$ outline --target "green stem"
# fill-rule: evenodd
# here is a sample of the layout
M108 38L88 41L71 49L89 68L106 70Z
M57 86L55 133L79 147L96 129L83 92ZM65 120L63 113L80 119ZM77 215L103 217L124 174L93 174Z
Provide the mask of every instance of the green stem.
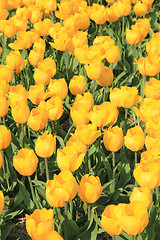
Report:
M88 220L90 223L91 215L91 206L92 205L88 204Z
M85 174L88 174L89 170L88 163L88 151L89 147L90 146L86 145L86 155L85 168Z
M45 162L46 172L46 180L49 180L49 174L48 163L47 158L45 158Z
M65 238L63 239L68 240L68 231L67 227L68 223L68 215L67 202L65 202L65 231L64 232Z
M125 119L127 119L128 109L125 108Z
M103 96L103 102L105 102L106 92L106 87L102 88L104 89Z
M112 240L115 240L115 235L113 235L112 238Z
M135 153L135 166L137 163L137 150Z
M132 235L131 238L131 240L134 240L134 235Z
M67 79L69 79L68 76L68 72L69 58L68 51L67 49L64 53L65 64L66 68L66 75Z
M112 152L112 164L114 170L115 164L115 152Z
M132 46L132 50L133 64L133 74L135 71L135 66L134 61L136 53L136 45L134 45Z
M122 42L124 39L124 31L125 21L125 17L123 15L122 20Z
M95 80L93 80L93 86L92 90L93 94L93 99L95 95Z
M23 149L25 145L24 144L24 126L25 125L21 124L22 137L22 143Z
M35 204L38 209L39 207L39 206L35 195L32 183L31 178L32 177L28 176L28 179L31 191L33 201Z

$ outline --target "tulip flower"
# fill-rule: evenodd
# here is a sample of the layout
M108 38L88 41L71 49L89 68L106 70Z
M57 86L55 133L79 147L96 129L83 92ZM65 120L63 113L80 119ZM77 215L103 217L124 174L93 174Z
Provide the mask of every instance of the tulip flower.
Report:
M38 108L33 108L30 113L30 115L28 119L27 124L32 130L37 131L41 130L47 125L48 119L48 114L46 110L40 107L36 107Z
M13 156L13 165L14 167L19 173L20 174L24 176L31 176L36 170L38 162L38 158L37 157L32 149L23 148L19 150L17 155Z
M160 185L160 167L159 169L160 160L158 159L148 163L142 163L136 164L136 168L134 170L133 174L136 180L141 187L148 187L150 189L154 189Z
M134 7L134 12L136 15L136 16L140 17L144 16L147 12L148 8L147 9L147 4L144 3L140 1L137 1L137 2Z
M103 228L108 234L115 235L119 235L121 234L123 230L120 224L120 222L115 213L116 211L117 206L112 204L110 205L108 205L105 209L102 214L101 223L101 224Z
M120 18L121 17L129 15L129 14L131 10L131 5L130 0L120 0L116 1L113 5L113 11L116 17Z
M56 34L55 32L54 39L54 43L52 42L50 42L50 44L53 48L58 50L60 51L64 51L68 49L70 44L70 37L66 29L62 27Z
M125 146L130 150L135 152L141 150L143 147L145 142L145 138L144 133L140 126L135 126L135 127L128 129L127 132L126 136L124 138L125 142Z
M11 66L12 69L16 71L16 74L20 73L26 65L27 64L27 60L23 60L20 52L18 51L12 51L7 55L6 60L6 64Z
M42 208L44 209L36 209L31 216L26 214L26 228L29 235L33 240L37 240L41 238L42 236L44 237L49 231L54 230L54 223L53 216L54 214L52 209L46 210L48 209Z
M142 202L136 201L128 204L122 203L124 204L119 204L116 209L116 213L115 213L120 222L121 227L127 234L131 235L135 235L141 233L147 225L149 221L147 209L143 204Z
M13 107L12 110L12 116L15 121L20 124L23 124L27 122L30 114L30 110L28 106L28 105L23 102L21 104L17 104L19 105Z
M0 65L0 75L1 79L3 79L7 82L5 83L10 83L13 78L14 71L13 70L11 66L9 65Z
M28 94L25 88L25 86L24 88L21 84L17 84L19 85L13 86L10 87L9 96L9 103L12 108L17 106L18 105L22 104L22 102L27 105L27 102Z
M160 81L155 78L150 78L148 82L146 80L145 84L144 93L146 97L146 98L150 98L155 99L155 100L160 99Z
M104 6L102 5L97 4L93 3L91 7L88 7L87 11L89 16L91 20L95 21L96 24L100 25L105 23L106 21L106 10Z
M48 113L48 118L53 121L55 121L59 119L63 114L63 104L61 98L58 96L54 96L52 97L47 101L46 105L46 109Z
M136 114L137 115L139 116L141 120L145 122L149 121L149 119L153 119L159 116L160 114L160 100L157 100L149 98L145 98L141 103L140 105L140 109L139 109L135 107L133 108Z
M103 188L101 185L101 183L99 178L97 175L96 177L92 175L89 176L89 174L85 174L81 179L78 191L79 196L83 202L88 203L92 203L96 202L99 198L102 192Z
M133 107L136 104L142 100L143 99L139 96L138 95L138 91L136 87L132 87L122 86L120 89L116 88L110 90L110 101L118 107L129 108Z
M87 124L89 123L88 112L88 111L84 105L82 105L79 103L74 102L73 106L70 109L70 115L72 119L72 120L76 126L83 124Z
M56 138L50 133L47 132L49 131L45 131L42 136L40 134L38 137L35 143L35 150L37 155L43 158L47 158L52 156L51 155L53 154L55 148L56 142Z
M6 149L10 144L11 142L11 133L9 129L7 129L7 127L3 125L0 125L0 150Z
M0 153L0 169L1 169L3 162L3 157L1 151Z
M84 144L73 136L75 135L73 133L72 135L66 143L66 147L74 146L76 149L79 156L81 154L84 153L86 154L86 145Z
M75 132L75 135L74 136L81 141L86 145L91 145L100 135L101 137L101 132L99 129L97 132L97 128L96 124L92 123L93 124L87 124L89 125L84 124L77 126L77 128Z
M70 41L70 44L68 49L71 54L75 54L74 53L75 48L80 48L86 45L87 47L88 43L87 33L82 31L76 31L73 35Z
M122 129L117 126L113 127L109 127L107 131L106 129L104 132L103 141L105 146L108 151L116 152L122 147L123 143L123 133Z
M75 75L70 81L69 85L69 89L70 91L73 95L82 94L85 92L86 88L86 80L84 76L77 76Z
M65 204L65 202L69 202L71 200L76 196L78 189L78 184L75 178L69 170L64 170L57 175L55 174L53 180L49 180L47 181L46 190L46 197L49 204L53 207L63 207Z
M8 112L9 103L8 100L7 101L5 97L1 97L3 98L0 98L0 117L4 117Z
M35 23L34 24L34 28L38 31L39 31L41 36L48 36L49 34L49 29L54 25L49 18L44 19L42 22L41 20Z
M134 187L132 192L129 198L130 202L138 201L142 202L144 206L148 209L152 201L152 195L151 190L147 187Z
M58 149L57 152L57 162L58 166L62 171L65 170L70 170L72 172L78 169L82 163L83 159L84 159L85 153L83 153L79 154L75 146L73 145L71 146L69 146L62 149Z
M63 101L65 99L68 93L68 87L66 82L64 78L60 78L62 79L51 79L49 84L48 86L48 90L51 95L51 97L55 96L59 96Z
M0 215L4 207L4 195L2 191L0 191Z
M28 93L28 98L33 104L38 105L39 105L39 103L43 100L47 99L50 95L47 91L46 94L44 90L44 85L42 84L38 84L40 85L31 85L29 90Z

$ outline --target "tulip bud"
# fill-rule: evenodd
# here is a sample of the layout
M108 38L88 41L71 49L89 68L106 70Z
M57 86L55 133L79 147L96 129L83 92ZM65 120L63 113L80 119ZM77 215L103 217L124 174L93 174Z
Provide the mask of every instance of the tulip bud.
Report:
M20 149L17 155L13 156L13 165L14 167L19 173L20 174L24 176L31 176L36 170L37 165L38 163L38 159L33 150L25 148L21 148L23 149Z
M4 196L2 191L0 191L0 215L2 211L4 206Z
M3 157L1 151L0 153L0 169L1 169L3 162Z
M152 201L152 195L151 190L147 187L134 187L132 192L129 198L130 202L138 201L142 202L144 206L148 209Z
M102 192L103 188L101 185L101 183L99 178L97 175L96 177L92 175L89 176L89 174L85 174L81 179L78 192L79 196L83 202L88 203L92 203L96 202L99 198Z
M41 137L39 134L39 136L35 143L35 150L37 155L43 158L47 158L51 156L53 154L55 147L56 143L56 139L50 132L48 135L48 131L45 131Z
M129 150L134 151L138 151L142 149L144 145L145 141L145 136L143 131L140 126L136 126L127 130L127 133L124 139L125 141L125 145Z
M123 133L122 129L117 126L113 127L109 127L107 131L106 129L104 132L103 141L105 146L108 151L116 152L122 147L123 143Z
M49 204L53 207L62 207L66 204L64 203L67 202L71 200L76 196L78 189L78 184L75 178L69 170L64 170L57 175L55 174L53 180L49 180L47 181L46 190L46 197Z
M5 127L7 126L1 125L0 126L0 150L5 149L10 145L11 139L11 134L10 130Z

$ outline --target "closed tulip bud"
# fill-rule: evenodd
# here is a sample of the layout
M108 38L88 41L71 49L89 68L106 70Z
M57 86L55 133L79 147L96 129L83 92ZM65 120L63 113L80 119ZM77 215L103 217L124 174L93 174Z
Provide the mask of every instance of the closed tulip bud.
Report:
M94 64L85 65L85 67L87 75L91 80L95 80L99 78L101 74L102 70L103 72L104 66L102 62L100 62L102 63Z
M87 124L89 125L84 124L77 126L77 128L75 132L75 137L81 141L86 145L91 145L100 135L101 137L101 132L99 129L97 132L97 128L96 124L92 123L94 124Z
M48 118L53 121L55 121L59 119L63 114L63 104L61 98L57 96L54 96L48 100L46 105L46 109L48 113Z
M50 78L54 77L54 76L56 72L56 64L54 60L55 59L50 58L46 58L38 64L38 68L39 70L47 72L50 77Z
M48 209L42 208L44 209L37 209L31 214L33 215L26 215L26 229L30 237L34 240L40 239L40 238L45 236L49 231L54 230L54 223L53 216L54 214L52 209L46 210Z
M51 79L49 84L48 86L48 90L52 97L53 96L58 96L63 100L65 99L68 93L68 87L66 82L64 78L60 78L62 79Z
M0 29L2 33L3 32L6 37L9 38L13 37L16 33L16 27L14 22L10 20L1 20L1 25Z
M11 141L11 134L10 130L5 127L7 126L1 125L0 126L0 150L5 149L10 145Z
M134 11L136 15L136 16L140 17L144 16L147 12L148 8L147 10L147 5L144 3L140 1L139 1L135 4L134 9Z
M40 134L35 143L35 150L37 155L43 158L48 158L53 154L56 144L56 139L50 132L48 135L48 131L45 131L41 137Z
M63 207L65 204L65 202L69 202L71 200L76 196L78 189L78 184L75 178L69 170L64 170L57 175L55 174L53 180L49 180L47 181L46 190L46 197L49 204L53 207Z
M144 145L145 141L145 136L143 131L140 126L135 126L135 127L128 129L127 132L126 136L124 137L125 143L125 145L129 150L134 151L138 151L142 149Z
M146 164L151 161L153 161L159 159L159 155L160 151L158 148L154 147L155 148L149 149L147 150L142 152L141 154L141 158L140 162Z
M109 127L109 129L104 131L103 141L105 146L108 151L117 152L122 147L123 143L123 133L122 129L117 126L113 127Z
M3 79L7 82L5 83L10 83L13 78L14 71L13 70L10 65L0 65L0 75L1 79Z
M106 54L106 60L110 63L114 63L118 61L120 57L120 51L118 46L114 46L114 44L111 48L111 49L108 50Z
M76 103L76 101L70 109L70 115L72 119L72 120L76 126L83 124L87 124L89 123L88 112L88 111L84 105L80 105L80 103Z
M26 65L27 64L27 60L23 60L20 52L18 51L12 51L7 55L6 60L6 65L10 65L12 69L16 71L16 74L20 73Z
M118 18L129 15L129 14L131 10L131 5L130 0L120 0L116 1L113 5L113 9L114 13Z
M39 84L44 84L42 85L47 86L49 84L50 80L50 75L45 71L39 70L37 67L34 72L33 77L34 79L36 84L38 85Z
M109 67L105 66L104 67L104 68L101 73L99 77L99 78L96 79L96 82L101 86L106 87L111 85L113 81L113 78L114 76L112 71Z
M160 146L160 141L159 136L157 137L147 135L146 138L145 143L145 147L146 145L147 150L155 149L156 148L157 149L158 148L159 150Z
M120 222L115 213L116 211L117 206L112 204L110 205L108 205L105 209L102 214L101 223L101 224L103 228L108 234L115 235L119 235L121 234L123 230L120 224Z
M3 157L1 151L0 153L0 169L1 169L3 162Z
M45 238L45 240L54 240L52 239L60 240L64 240L59 233L54 230L52 230L48 232L43 236L38 239L40 240L44 240L44 236Z
M92 110L94 105L94 99L92 94L88 92L86 92L82 95L78 94L77 95L75 99L75 103L74 101L75 104L79 104L84 106L88 112Z
M78 169L82 163L83 159L84 159L85 153L78 154L78 152L75 146L70 146L62 149L58 149L57 152L57 161L58 167L62 170L60 171L66 170L70 170L72 172Z
M82 94L85 92L86 88L86 80L84 76L76 76L76 75L70 80L69 89L70 91L73 95Z
M3 117L7 114L9 105L8 100L7 101L5 97L1 97L3 98L0 98L0 117Z
M18 105L13 107L12 110L12 116L17 123L22 124L26 123L28 120L30 114L30 110L27 104L23 102L22 103Z
M138 201L142 202L144 206L148 209L152 201L152 195L151 190L147 187L134 187L132 192L129 198L130 202Z
M160 185L160 167L159 169L160 164L160 160L159 159L145 164L144 163L140 163L136 164L136 166L133 172L133 175L136 180L141 187L148 187L150 189L154 189Z
M122 228L127 234L132 235L136 235L142 232L147 225L149 221L149 219L147 209L141 202L137 201L127 204L123 203L124 204L118 204L117 207L116 211L116 215L119 219L120 220L120 224Z
M19 150L17 155L13 156L13 165L14 167L19 173L20 174L24 176L31 176L36 170L38 162L38 158L37 157L32 149L23 148Z
M30 113L30 115L28 119L27 124L32 130L37 131L41 130L47 125L48 119L48 115L47 111L39 107L35 108L33 108Z
M119 18L115 15L114 10L112 5L111 7L107 7L106 10L106 20L109 22L116 22L118 19Z
M37 66L39 62L41 62L43 60L44 56L44 54L36 51L35 50L31 50L28 57L29 63L33 66Z
M145 84L144 93L147 98L152 98L158 100L156 99L160 99L160 81L155 78L150 78L148 82L146 80Z
M0 191L0 215L4 207L4 196L2 191Z
M9 95L9 103L12 108L15 107L23 102L24 103L27 105L27 102L28 94L24 87L20 84L19 84L15 86L11 86L10 88Z
M135 45L142 41L142 38L140 30L139 31L138 27L133 29L129 30L131 29L126 29L126 41L131 45Z
M99 198L102 192L103 188L101 185L101 183L99 178L97 175L96 177L92 175L89 176L89 174L85 174L81 179L78 191L79 196L84 203L92 203L96 202Z

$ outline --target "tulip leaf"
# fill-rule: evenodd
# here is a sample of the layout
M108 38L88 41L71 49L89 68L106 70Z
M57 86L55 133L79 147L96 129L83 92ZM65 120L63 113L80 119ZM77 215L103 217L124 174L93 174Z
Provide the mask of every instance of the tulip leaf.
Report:
M78 235L74 240L78 240L78 239L82 240L80 239L86 240L93 239L91 240L96 240L97 236L98 225L97 224L94 220L92 223L92 224L89 229L88 229L84 232Z
M16 225L17 224L15 224L10 221L6 223L4 223L6 224L2 226L1 231L1 239L5 240L8 239L8 236L10 232Z

